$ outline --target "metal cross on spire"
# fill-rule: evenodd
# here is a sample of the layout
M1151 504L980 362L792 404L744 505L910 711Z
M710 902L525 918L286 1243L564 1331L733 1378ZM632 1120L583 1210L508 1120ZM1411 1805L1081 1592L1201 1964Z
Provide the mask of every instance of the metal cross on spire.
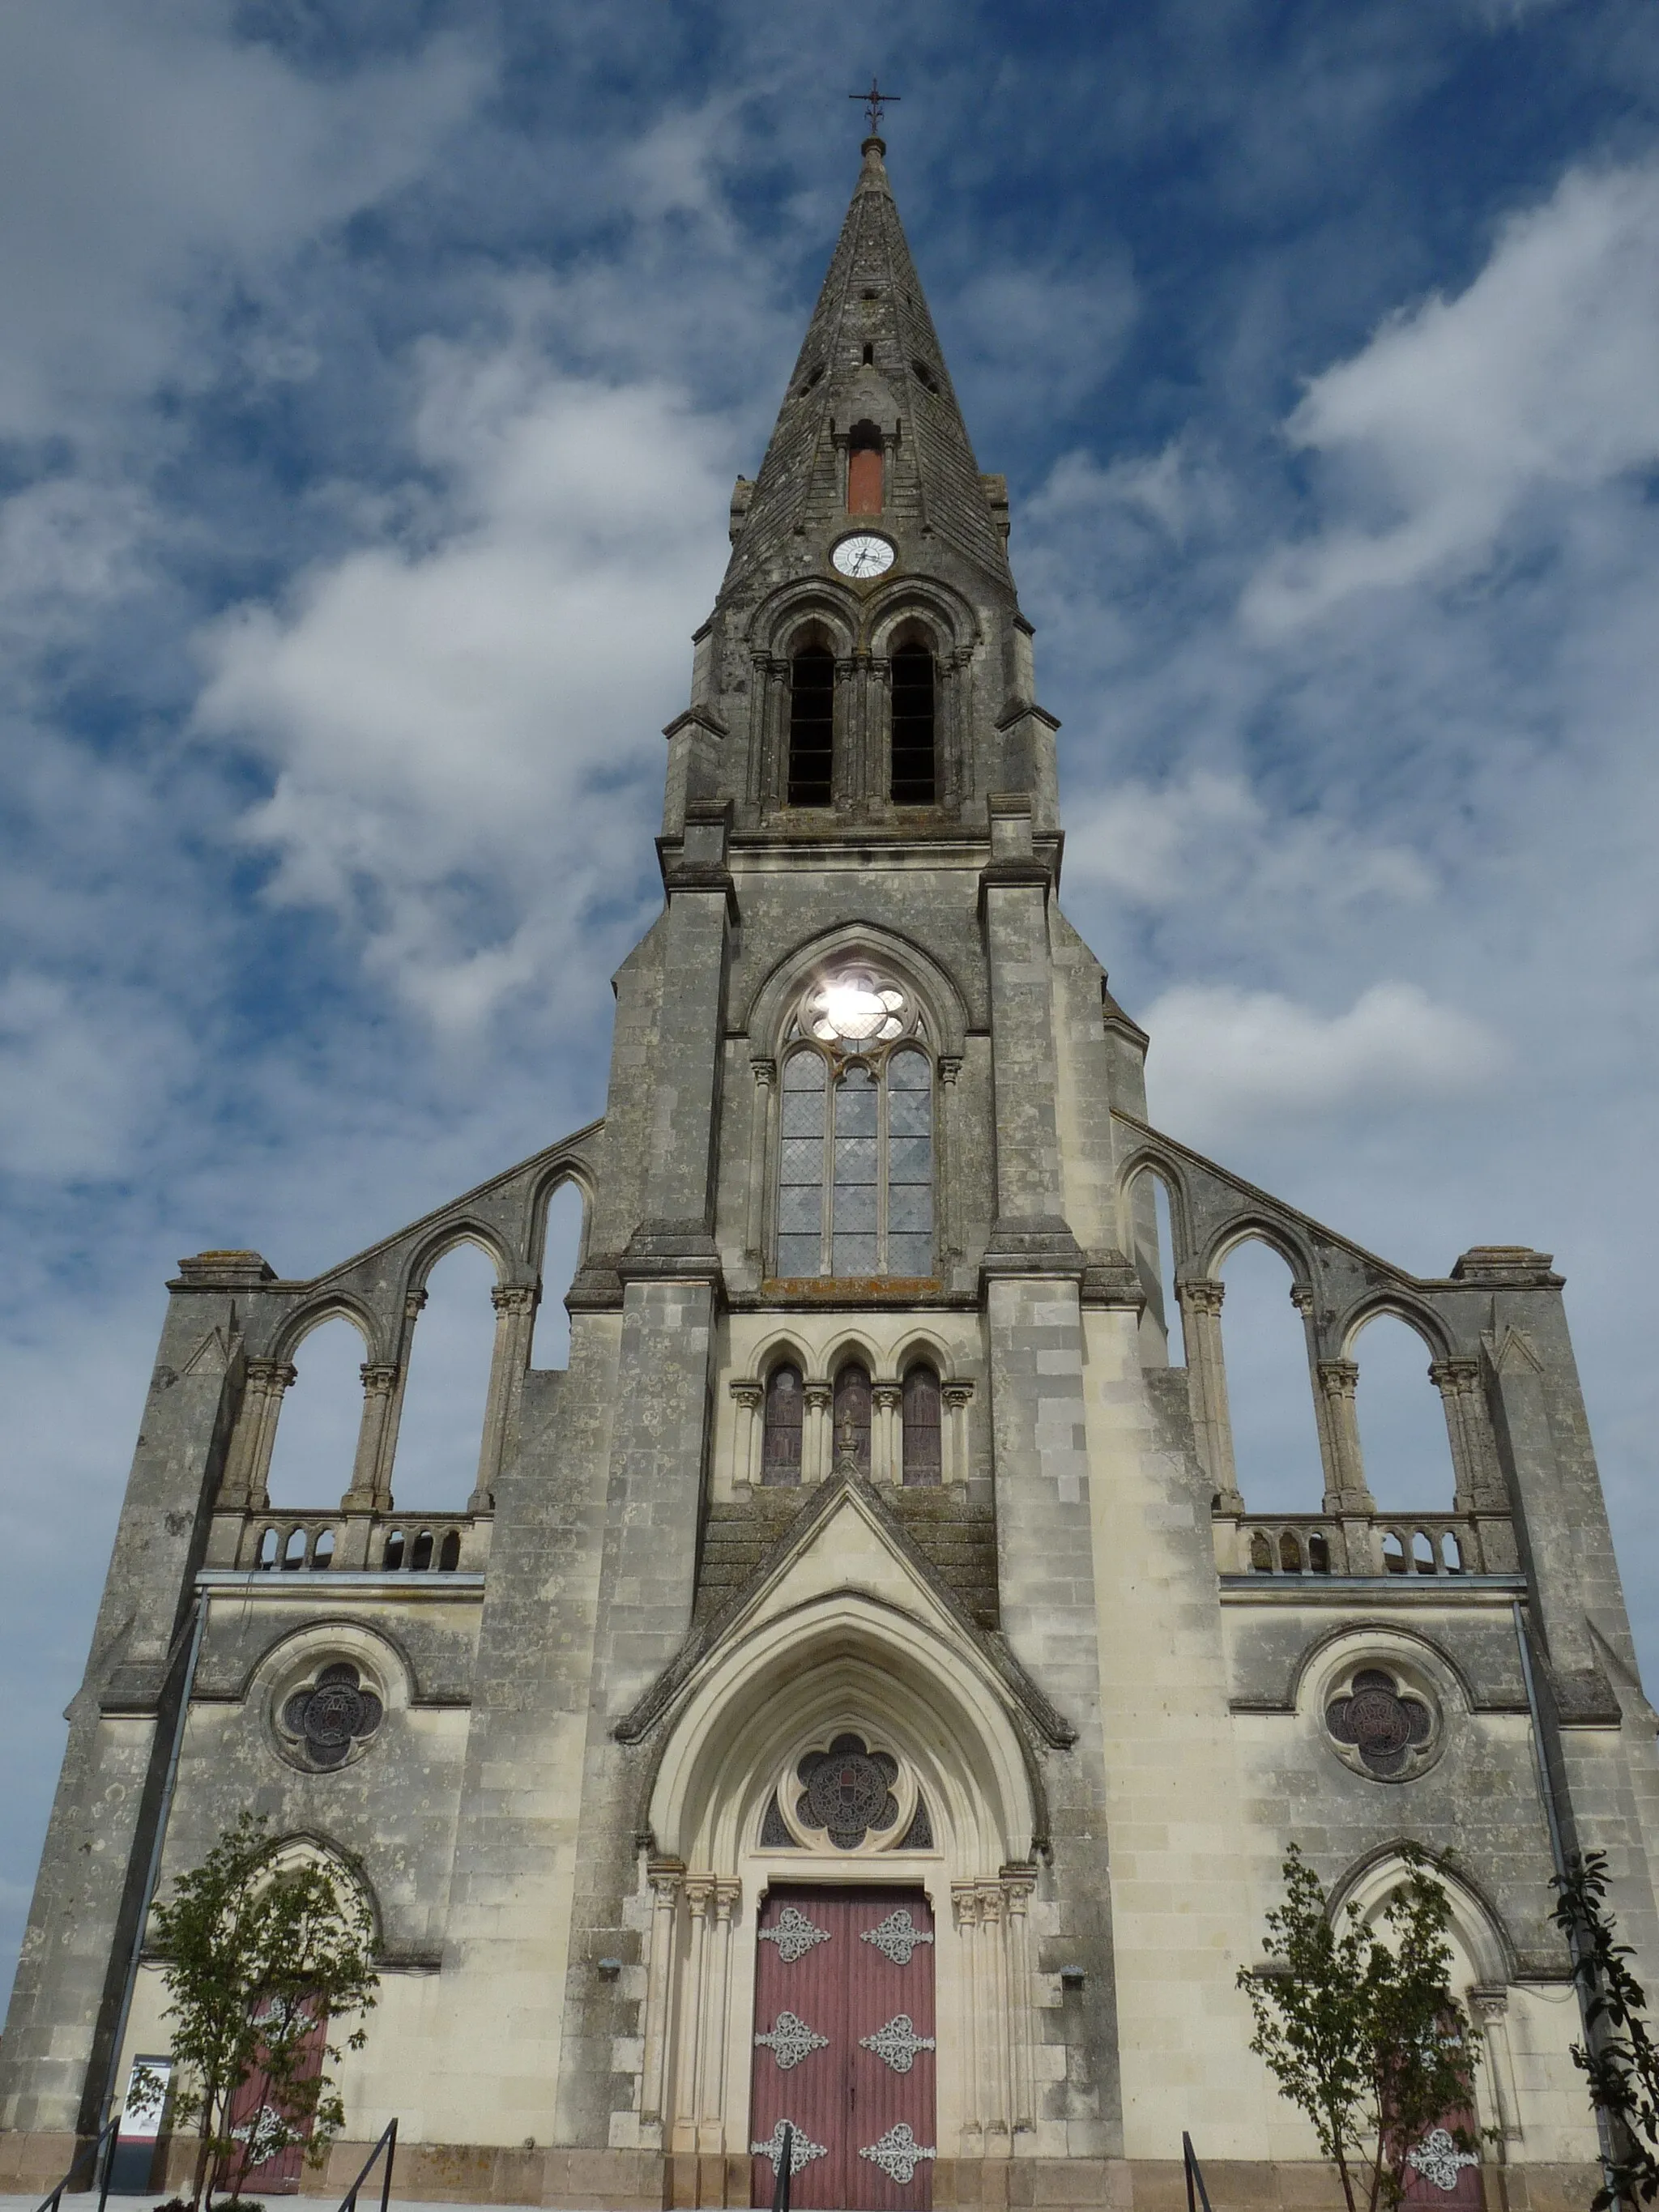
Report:
M866 92L856 92L848 95L851 99L863 103L866 110L870 135L878 136L884 104L899 104L902 96L881 93L876 75L872 73L872 85Z

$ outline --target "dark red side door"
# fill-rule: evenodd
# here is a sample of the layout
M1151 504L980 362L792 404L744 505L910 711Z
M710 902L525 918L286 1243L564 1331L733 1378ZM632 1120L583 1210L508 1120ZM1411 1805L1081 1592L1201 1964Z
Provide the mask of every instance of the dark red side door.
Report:
M758 1933L751 2128L753 2143L775 2143L784 2121L799 2136L791 2203L804 2212L901 2212L930 2206L935 2136L936 2068L933 1914L921 1890L823 1887L773 1889L763 1906ZM753 2157L752 2203L770 2205L775 2170L770 2156Z

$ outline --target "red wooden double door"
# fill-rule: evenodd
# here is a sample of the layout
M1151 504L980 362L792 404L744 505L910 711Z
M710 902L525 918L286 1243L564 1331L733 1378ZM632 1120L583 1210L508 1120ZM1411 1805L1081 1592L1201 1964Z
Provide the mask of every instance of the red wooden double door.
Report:
M793 2130L792 2206L835 2212L901 2212L930 2206L936 2143L936 2066L933 1917L921 1889L805 1887L772 1889L763 1905L758 1929L751 2110L752 2203L770 2205L785 2124Z

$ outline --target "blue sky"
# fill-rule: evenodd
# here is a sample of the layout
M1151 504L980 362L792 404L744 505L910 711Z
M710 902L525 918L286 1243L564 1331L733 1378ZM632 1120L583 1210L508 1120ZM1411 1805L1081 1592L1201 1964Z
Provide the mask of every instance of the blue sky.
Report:
M0 1814L0 1979L14 1955L170 1273L182 1252L246 1243L296 1276L321 1267L600 1110L613 965L652 914L662 740L721 569L731 477L756 465L856 171L859 83L890 82L890 170L984 469L1006 470L1044 702L1063 718L1067 907L1150 1030L1154 1117L1370 1246L1432 1273L1474 1241L1531 1242L1558 1255L1644 1648L1659 1660L1651 1271L1659 661L1659 17L1624 0L1013 5L894 0L878 16L793 0L28 0L0 14L0 685L6 971L0 983L0 1151L6 1231L0 1634L10 1782ZM1306 1422L1282 1285L1243 1261L1227 1314L1249 1495L1305 1504ZM1382 1345L1361 1382L1381 1468L1438 1449L1418 1351ZM460 1501L466 1424L438 1383L477 1349L477 1304L430 1311L420 1451Z

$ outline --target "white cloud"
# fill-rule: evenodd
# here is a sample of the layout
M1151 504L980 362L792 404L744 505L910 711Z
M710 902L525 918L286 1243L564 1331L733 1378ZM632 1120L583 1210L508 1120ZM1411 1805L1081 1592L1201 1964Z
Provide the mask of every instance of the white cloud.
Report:
M1357 592L1464 574L1486 566L1518 512L1534 495L1592 488L1659 460L1659 167L1571 173L1545 206L1510 220L1480 275L1455 299L1437 296L1388 320L1361 354L1315 377L1286 427L1292 444L1322 455L1363 517L1330 526L1308 541L1276 549L1262 564L1243 601L1247 619L1267 633L1322 614Z
M181 1040L164 1012L106 993L39 974L16 973L0 982L0 1170L14 1174L75 1181L115 1173L125 1164L133 1133L165 1095Z
M434 346L425 355L416 430L420 455L446 482L444 511L421 542L369 545L303 577L281 606L247 605L215 626L202 641L210 672L197 713L202 732L253 743L277 770L273 795L246 818L246 834L278 855L276 897L328 907L361 933L371 968L441 1028L465 1028L532 981L569 985L570 933L588 906L635 883L641 862L636 813L621 787L654 786L665 753L659 729L685 695L690 632L713 599L728 462L723 435L665 385L614 386L556 374L526 335L486 353Z
M0 225L0 294L7 303L0 355L0 433L33 438L95 428L100 406L167 374L191 385L218 367L217 343L189 349L186 301L192 288L253 270L414 177L486 88L489 72L480 54L449 40L434 41L410 59L374 62L328 80L304 78L266 45L234 38L230 8L214 0L141 10L116 0L52 0L52 6L0 10L0 202L15 217Z
M1275 992L1183 984L1165 992L1142 1017L1153 1039L1148 1086L1156 1115L1172 1133L1201 1143L1252 1121L1292 1117L1310 1121L1360 1107L1372 1114L1395 1106L1466 1096L1484 1088L1500 1072L1507 1057L1501 1041L1480 1020L1435 1002L1414 983L1373 984L1343 1013L1329 1018Z

